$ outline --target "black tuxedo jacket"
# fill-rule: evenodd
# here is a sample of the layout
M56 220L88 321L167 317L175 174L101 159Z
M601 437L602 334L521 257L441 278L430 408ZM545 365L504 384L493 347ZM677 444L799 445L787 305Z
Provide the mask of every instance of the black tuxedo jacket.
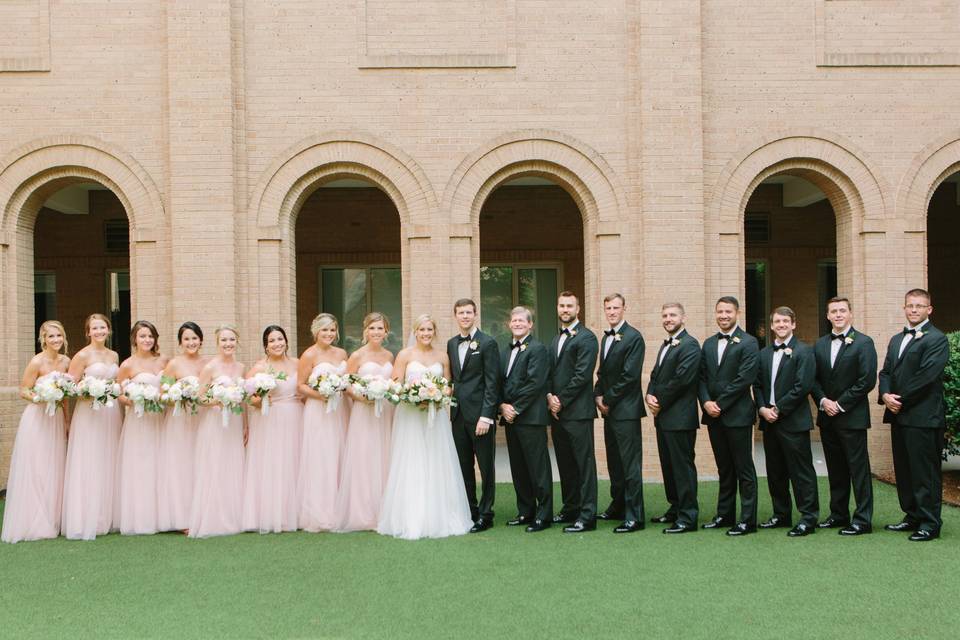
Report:
M901 395L902 408L896 416L885 409L884 422L904 426L942 429L946 427L943 382L944 372L949 356L949 342L944 334L929 322L922 327L923 336L911 339L902 356L898 357L899 351L904 335L900 333L891 338L882 370L879 375L879 388L880 404L885 393Z
M659 412L655 417L655 426L666 431L677 431L699 429L698 403L697 396L701 354L701 349L698 341L684 329L675 338L679 343L675 346L666 346L667 352L661 363L656 363L650 376L647 393L656 397L661 407Z
M699 379L699 398L701 407L708 401L715 401L721 407L721 415L715 418L703 411L701 420L702 424L735 427L752 426L755 420L756 407L751 394L752 385L756 379L759 362L759 346L757 340L737 326L724 351L722 361L717 358L719 337L716 333L706 339L703 344Z
M501 353L501 402L511 404L518 414L512 424L548 425L549 415L546 396L549 382L550 364L548 348L530 335L523 342L508 376L507 373L511 350L509 346ZM510 424L503 420L501 424Z
M593 391L593 375L597 360L598 346L596 335L582 323L578 323L575 328L576 334L567 337L558 356L559 335L553 339L549 352L551 365L549 387L549 392L558 397L561 403L560 420L583 420L596 418L597 412Z
M830 362L832 339L830 334L821 337L815 344L816 376L812 396L818 408L817 426L823 428L852 429L865 429L871 427L868 394L876 386L877 374L877 353L873 342L870 337L851 328L839 349L833 368ZM819 408L820 403L825 397L839 403L843 411L832 418Z
M601 337L599 348L599 364L596 383L594 387L594 398L602 397L604 403L609 409L606 419L617 420L638 420L646 416L641 380L645 351L645 344L642 335L625 321L619 330L620 340L614 340L606 356L603 355L603 342L606 336Z
M775 424L786 431L799 432L812 430L813 422L808 397L814 385L816 367L813 349L793 336L787 344L792 353L782 357L776 378L775 399L779 417ZM769 407L774 348L772 344L761 350L759 370L754 386L754 398L758 412L761 407ZM758 427L763 431L769 424L761 416Z
M451 338L446 345L451 366L452 380L454 386L453 394L458 404L452 408L452 418L461 416L468 425L475 425L481 416L492 420L496 419L499 395L500 359L496 340L477 329L470 343L476 343L477 347L473 349L468 345L463 367L460 366L458 349L459 345L458 336Z

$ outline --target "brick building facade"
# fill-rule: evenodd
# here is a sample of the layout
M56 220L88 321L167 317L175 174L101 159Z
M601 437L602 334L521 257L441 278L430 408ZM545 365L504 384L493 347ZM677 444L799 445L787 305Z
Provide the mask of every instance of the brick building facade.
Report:
M37 317L52 310L65 322L74 351L83 341L78 324L92 310L156 321L167 352L179 323L190 318L208 330L225 321L239 324L247 363L259 354L259 329L279 322L305 347L308 320L323 306L353 316L371 305L393 309L398 341L414 316L427 311L439 318L443 335L452 333L451 301L465 295L481 300L485 327L509 303L530 301L546 336L554 330L549 299L558 287L582 294L586 324L603 329L602 295L616 290L626 294L628 319L648 336L647 374L660 336L659 306L668 299L686 304L691 332L701 338L713 331L712 302L724 293L740 295L758 332L770 307L790 303L800 314L800 336L811 341L820 331L821 302L833 290L853 299L856 325L883 345L902 320L902 293L912 286L930 286L939 327L960 329L960 296L956 276L960 206L960 4L954 0L819 0L747 2L741 0L445 1L356 0L61 2L57 0L8 0L0 5L0 310L0 487L4 482L21 404L16 385L34 345ZM890 470L887 429L879 425L870 433L875 471ZM645 423L645 474L659 475L652 424ZM713 470L705 431L697 444L703 474Z

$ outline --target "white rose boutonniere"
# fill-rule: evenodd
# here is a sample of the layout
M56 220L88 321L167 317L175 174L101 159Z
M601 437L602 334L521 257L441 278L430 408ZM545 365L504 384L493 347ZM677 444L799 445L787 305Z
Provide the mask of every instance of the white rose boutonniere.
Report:
M918 340L922 338L925 334L926 333L918 329L915 334L915 339Z
M569 332L570 337L576 336L577 334L577 330L575 329L570 329Z
M520 346L520 352L522 352L526 350L527 346L527 344L525 343Z
M783 350L785 356L788 357L792 356L793 351L792 349L788 347Z
M474 340L470 342L468 346L470 350L475 351L478 349L478 341Z
M614 341L618 342L622 340L622 334L618 333L617 333L615 334L614 335Z
M844 344L848 345L852 344L854 340L853 334L852 332L846 336L844 340Z
M733 336L732 338L732 342L735 344L739 344L741 341L740 337L738 336Z
M679 345L680 344L680 340L676 338L675 338L670 341L670 346L675 347Z

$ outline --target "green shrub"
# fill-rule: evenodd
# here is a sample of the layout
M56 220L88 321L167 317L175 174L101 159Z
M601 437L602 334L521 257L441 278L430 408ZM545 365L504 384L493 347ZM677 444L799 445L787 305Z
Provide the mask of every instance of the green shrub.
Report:
M947 334L950 347L950 356L945 370L944 385L946 408L946 434L943 454L944 460L950 455L960 455L960 331Z

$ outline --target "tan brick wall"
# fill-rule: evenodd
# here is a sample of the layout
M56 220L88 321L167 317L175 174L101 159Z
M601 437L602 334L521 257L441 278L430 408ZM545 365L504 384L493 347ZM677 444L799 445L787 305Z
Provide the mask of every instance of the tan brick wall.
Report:
M451 13L404 14L392 0L357 3L305 0L270 3L165 1L57 3L20 0L7 9L27 26L5 41L0 66L0 315L5 329L0 346L0 475L3 479L21 403L11 398L31 346L34 219L48 192L73 179L98 180L113 190L132 223L130 254L134 315L155 319L166 336L187 317L209 326L225 321L238 322L248 344L267 320L302 329L310 286L295 252L310 232L298 233L293 219L319 182L343 175L359 176L378 186L396 209L405 315L431 310L450 333L449 302L459 295L479 295L479 266L489 247L481 211L503 181L530 174L548 177L570 195L582 218L582 269L564 253L568 284L581 272L588 324L603 326L599 298L613 289L627 294L629 319L656 343L659 304L669 297L687 303L691 331L700 338L713 331L711 304L722 293L743 293L743 211L760 181L783 170L806 177L826 192L835 216L839 281L856 303L858 323L882 345L902 321L901 296L908 287L930 283L944 318L957 295L943 290L953 248L927 244L927 205L942 180L960 168L960 71L948 62L957 56L956 3L922 0L907 16L909 39L891 36L902 20L885 9L865 24L856 17L875 3L639 0L635 2L557 0L548 5L512 0L488 3L481 13L462 2ZM804 318L819 315L809 300L809 264L829 246L778 247L774 274ZM929 237L955 238L955 216L942 215L939 192ZM877 471L889 469L887 430L878 427L870 436ZM651 425L645 425L645 474L659 474ZM702 436L697 458L709 475L711 456ZM462 38L450 38L451 24L464 25ZM560 231L547 224L538 241Z

